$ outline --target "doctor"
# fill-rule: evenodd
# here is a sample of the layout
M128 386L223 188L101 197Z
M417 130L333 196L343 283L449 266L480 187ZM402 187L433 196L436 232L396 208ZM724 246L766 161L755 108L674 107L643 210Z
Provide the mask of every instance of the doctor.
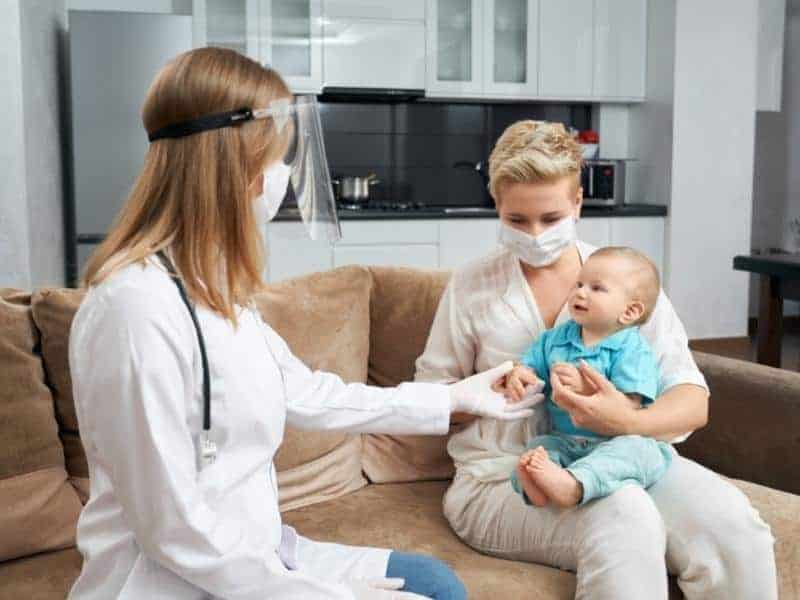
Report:
M405 434L445 434L453 411L507 419L526 418L535 399L509 406L489 385L509 370L510 363L451 385L407 383L391 390L344 383L336 375L310 371L262 319L250 301L262 285L263 255L258 228L276 213L290 178L304 219L313 236L335 238L338 231L315 102L294 100L279 74L227 49L204 48L178 56L159 73L146 96L142 117L151 142L141 172L114 227L89 262L85 279L88 291L72 325L69 354L76 407L91 478L90 498L79 519L77 539L85 564L69 596L72 600L225 598L232 600L299 599L466 598L463 585L445 564L424 556L310 541L281 523L273 458L282 440L285 423L304 429Z

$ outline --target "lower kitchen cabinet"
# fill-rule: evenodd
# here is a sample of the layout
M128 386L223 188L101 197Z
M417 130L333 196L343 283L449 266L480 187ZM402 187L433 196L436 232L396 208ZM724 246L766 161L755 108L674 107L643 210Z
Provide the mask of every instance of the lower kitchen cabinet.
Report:
M334 246L308 239L304 225L299 222L274 222L267 225L266 234L268 257L267 280L273 282L318 271L323 271L346 265L399 266L427 269L453 269L486 255L496 249L498 221L494 219L443 219L439 220L355 220L342 222L343 239ZM580 219L577 225L579 239L596 246L619 245L634 247L648 255L663 272L663 253L665 219L661 217L590 217Z

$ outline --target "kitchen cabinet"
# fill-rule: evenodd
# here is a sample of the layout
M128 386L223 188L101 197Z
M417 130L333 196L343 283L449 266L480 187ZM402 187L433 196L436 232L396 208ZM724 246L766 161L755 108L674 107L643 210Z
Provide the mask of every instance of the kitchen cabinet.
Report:
M647 40L647 0L488 0L478 3L474 0L428 0L427 29L427 95L434 97L467 97L489 99L549 99L618 102L630 102L644 100Z
M259 56L259 5L262 0L193 0L192 5L193 27L193 42L195 47L211 46L229 48L257 60Z
M271 282L351 264L412 267L426 269L454 269L487 255L498 248L497 239L498 219L475 219L399 220L355 220L342 222L342 240L334 246L308 239L304 225L299 222L271 222L265 230L268 247L268 267L266 277ZM647 254L663 273L663 252L665 219L661 217L591 217L578 220L577 228L579 239L599 247L611 245L631 246Z
M231 48L277 70L284 78L293 93L320 93L322 85L321 0L193 0L194 45L198 47L209 45Z
M375 20L346 17L332 18L326 15L323 28L324 68L324 87L410 89L421 90L425 89L425 21L385 20Z
M426 19L426 94L433 97L480 97L483 91L483 30L481 26L482 12L482 0L428 0Z
M757 74L757 110L766 111L781 111L783 59L786 5L786 0L758 0Z
M284 78L292 92L296 94L308 93L315 94L321 92L323 79L322 30L322 9L321 0L260 0L261 19L260 40L260 62L276 69Z
M483 71L483 96L534 97L538 95L539 51L539 0L488 0L483 3L484 10L483 19L484 60Z
M539 30L540 46L539 94L544 97L587 99L592 96L594 20L594 2L587 0L540 0Z
M452 269L487 255L498 247L497 238L498 221L494 219L449 219L440 221L439 230L439 267L443 269Z
M592 97L597 100L602 99L645 99L646 50L647 46L647 15L646 2L639 0L594 0L593 74Z

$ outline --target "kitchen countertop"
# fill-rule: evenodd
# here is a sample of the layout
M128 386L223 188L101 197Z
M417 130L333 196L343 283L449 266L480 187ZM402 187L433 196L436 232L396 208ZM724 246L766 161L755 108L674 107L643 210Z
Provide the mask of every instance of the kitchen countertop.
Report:
M420 209L406 210L391 210L369 209L353 210L339 209L338 214L340 220L409 220L432 219L479 218L497 218L497 213L495 209L489 208L466 207L462 208L450 207L428 207ZM606 217L662 217L667 215L666 206L660 205L636 204L624 204L626 205L608 207L584 206L581 212L581 218ZM296 221L300 219L299 213L296 208L289 208L280 210L274 221Z

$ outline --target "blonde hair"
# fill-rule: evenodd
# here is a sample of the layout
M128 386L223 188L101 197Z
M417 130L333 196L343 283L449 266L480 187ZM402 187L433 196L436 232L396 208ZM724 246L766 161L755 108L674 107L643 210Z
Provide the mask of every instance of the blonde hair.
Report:
M614 246L597 249L588 259L608 257L624 259L630 268L626 275L629 279L632 300L641 302L645 308L642 315L634 324L638 325L643 324L650 318L657 302L661 285L658 269L651 259L641 252L630 247Z
M583 160L581 146L567 131L563 124L543 121L523 120L510 125L499 138L489 158L489 191L495 202L499 203L502 187L512 183L526 183L553 182L566 176L574 177L577 188Z
M265 167L282 156L288 147L288 132L278 133L273 120L268 118L173 139L161 139L149 144L142 168L123 208L105 239L89 260L84 278L84 286L97 285L127 265L143 262L150 255L167 246L191 298L236 323L234 304L246 304L261 287L265 252L255 219L251 186ZM174 58L157 74L145 98L142 113L144 127L149 134L167 125L206 115L243 108L263 108L275 99L291 97L289 90L279 74L231 50L210 47L189 51Z

